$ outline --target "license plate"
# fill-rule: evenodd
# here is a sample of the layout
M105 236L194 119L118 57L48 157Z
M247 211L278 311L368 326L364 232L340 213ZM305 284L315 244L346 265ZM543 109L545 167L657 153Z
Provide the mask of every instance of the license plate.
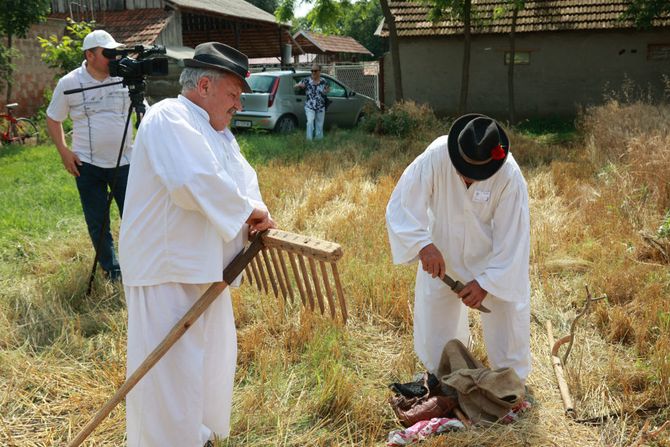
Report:
M233 124L237 127L252 127L252 123L251 121L235 120Z

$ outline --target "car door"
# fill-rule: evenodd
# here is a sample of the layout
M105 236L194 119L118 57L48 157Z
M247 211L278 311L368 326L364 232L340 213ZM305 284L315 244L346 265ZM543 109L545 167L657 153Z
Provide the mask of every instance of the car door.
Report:
M339 127L351 127L355 121L357 112L356 107L356 101L350 100L348 89L343 85L332 78L328 76L322 76L327 83L329 88L327 95L331 102L326 112L326 116L325 121L328 126L336 125Z
M300 88L294 87L304 79L310 76L310 74L304 73L302 74L297 74L292 77L293 82L292 89L294 93L295 97L293 102L294 106L294 112L298 118L299 124L302 127L304 127L306 122L306 117L304 109L305 105L306 97L305 90Z

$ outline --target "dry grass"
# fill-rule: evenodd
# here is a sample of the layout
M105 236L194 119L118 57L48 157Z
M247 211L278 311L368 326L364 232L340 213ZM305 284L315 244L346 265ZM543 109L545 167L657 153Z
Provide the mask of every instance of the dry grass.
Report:
M533 371L529 380L537 404L516 424L450 434L425 442L424 446L626 446L633 443L646 419L659 427L670 413L666 407L643 415L634 411L642 407L667 406L670 402L670 273L655 242L667 243L657 232L670 205L670 138L667 128L669 109L641 104L622 105L612 102L585 115L582 128L584 142L572 147L544 145L515 133L513 151L524 168L531 198L532 238L531 268L533 325L532 330ZM405 139L380 138L376 147L361 147L354 138L334 149L305 156L302 160L270 161L257 167L264 196L281 228L338 241L346 252L340 266L352 318L346 328L304 311L296 304L277 302L273 296L260 296L248 286L233 293L239 340L239 355L231 437L220 446L381 446L396 423L386 401L388 383L408 380L421 368L412 351L412 301L415 266L392 266L384 222L384 208L401 170L442 130L435 128L435 135L412 136ZM88 249L74 240L48 242L12 270L12 278L3 278L0 291L0 446L62 445L110 397L125 375L125 313L120 290L100 282L96 297L83 299L83 282L89 266ZM565 335L585 299L584 283L596 295L607 295L581 323L565 369L580 419L619 413L596 426L577 423L565 418L550 361L545 321L552 321L556 336ZM124 409L120 405L89 439L88 445L123 445ZM483 355L478 319L474 317L475 353ZM669 433L661 433L650 445L670 446Z

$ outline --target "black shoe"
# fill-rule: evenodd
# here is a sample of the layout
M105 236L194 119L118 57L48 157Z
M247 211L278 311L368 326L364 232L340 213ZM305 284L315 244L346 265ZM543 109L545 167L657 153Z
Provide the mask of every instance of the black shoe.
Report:
M203 447L214 447L214 443L210 440L208 440L204 445Z

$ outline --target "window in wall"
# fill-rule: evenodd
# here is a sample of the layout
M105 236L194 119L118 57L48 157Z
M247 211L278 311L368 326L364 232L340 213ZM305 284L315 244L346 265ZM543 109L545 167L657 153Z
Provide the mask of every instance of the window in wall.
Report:
M649 44L647 48L647 60L670 60L670 44Z
M515 51L514 64L517 65L526 65L530 64L530 51ZM509 65L511 56L511 52L507 51L505 53L504 61L505 65Z

